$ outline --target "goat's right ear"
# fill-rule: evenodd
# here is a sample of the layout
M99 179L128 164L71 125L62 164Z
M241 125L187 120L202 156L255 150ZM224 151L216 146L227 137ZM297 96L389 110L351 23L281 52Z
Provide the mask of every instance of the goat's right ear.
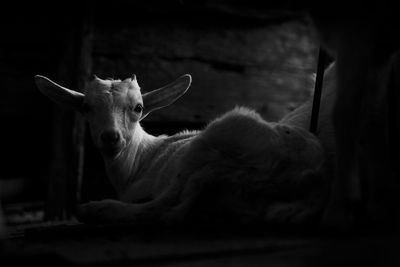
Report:
M189 74L185 74L177 79L173 82L163 87L144 94L142 95L144 104L144 111L141 119L145 118L149 113L153 111L167 106L171 104L181 97L181 96L185 94L191 84L192 80L191 76Z
M84 99L84 94L65 88L45 77L40 75L35 75L35 82L37 86L41 92L52 100L59 104L79 111L82 106Z

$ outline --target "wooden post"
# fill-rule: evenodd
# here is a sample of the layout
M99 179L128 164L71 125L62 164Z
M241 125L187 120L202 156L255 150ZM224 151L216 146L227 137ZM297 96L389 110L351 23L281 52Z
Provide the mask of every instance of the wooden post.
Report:
M48 193L46 207L46 220L53 220L57 219L62 220L70 218L74 213L77 202L80 200L80 194L81 182L83 178L83 169L85 130L85 123L80 114L72 112L61 107L55 107L53 123L52 162L50 162L50 169ZM68 14L75 14L74 19L69 15L59 17L60 21L58 26L59 38L59 56L60 58L57 79L58 82L77 91L84 91L91 73L92 65L92 44L94 28L93 19L93 12L89 5L89 1L84 1L84 3L74 7L74 11Z
M67 196L67 187L68 185L70 164L71 130L73 123L73 113L65 108L54 103L53 108L51 154L51 160L49 163L48 188L45 212L45 220L62 220L66 218ZM58 67L56 71L54 79L59 83L67 87L73 86L68 78L72 75L69 72L73 65L71 59L74 51L71 45L65 45L74 42L72 27L66 25L64 18L60 16L55 24L57 33L61 32L62 34L57 34L57 39L55 43L56 49L56 56L58 60Z
M324 75L327 56L325 51L324 51L320 48L318 57L318 61L316 77L315 85L313 102L312 109L310 125L310 129L309 129L311 133L315 134L317 133L318 123L320 104L322 94L323 80Z
M76 78L77 89L84 92L87 86L92 73L92 53L93 47L94 25L94 10L89 6L90 1L85 1L83 7L82 22L79 35L78 60ZM71 195L74 196L71 200L70 205L70 210L74 211L76 204L80 202L81 198L81 190L83 178L84 160L85 146L86 124L83 117L80 114L76 114L73 132L73 144L74 150L73 154L74 164L73 169L74 171L73 176L76 183L72 184L71 191L72 189Z

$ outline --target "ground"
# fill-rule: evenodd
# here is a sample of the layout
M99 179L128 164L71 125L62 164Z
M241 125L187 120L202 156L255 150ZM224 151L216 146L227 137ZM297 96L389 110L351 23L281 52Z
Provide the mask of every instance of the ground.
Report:
M367 265L376 266L393 266L400 263L400 258L397 253L399 246L399 237L391 232L379 233L370 230L357 233L341 232L326 232L315 229L300 230L268 229L256 229L248 230L236 228L216 229L163 229L155 227L134 227L130 225L87 225L75 222L61 222L63 223L24 227L15 227L10 231L12 235L5 241L1 255L1 266L15 266L19 264L47 264L57 266L140 266L144 265L163 266L338 266L363 266Z

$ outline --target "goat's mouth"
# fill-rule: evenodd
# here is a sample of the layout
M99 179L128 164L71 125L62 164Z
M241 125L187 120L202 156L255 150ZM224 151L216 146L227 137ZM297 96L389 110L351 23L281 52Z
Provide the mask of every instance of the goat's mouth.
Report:
M123 146L121 145L102 145L100 148L101 151L105 156L110 157L114 157L119 154L122 149Z

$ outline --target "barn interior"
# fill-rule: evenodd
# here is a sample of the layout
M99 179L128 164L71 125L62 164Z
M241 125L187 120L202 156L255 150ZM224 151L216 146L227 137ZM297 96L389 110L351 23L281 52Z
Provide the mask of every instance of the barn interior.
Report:
M194 79L188 93L173 105L153 113L141 123L150 134L173 134L185 129L201 129L214 118L239 105L252 107L267 121L277 121L312 97L320 44L303 10L293 0L259 5L243 2L238 7L225 1L152 1L117 1L101 4L94 1L11 4L1 17L0 70L2 93L0 112L3 131L1 131L3 162L0 177L0 194L2 217L1 267L17 263L46 263L69 266L129 266L133 265L216 266L255 266L267 264L274 266L312 266L345 264L358 265L369 263L388 264L396 260L397 238L359 232L323 232L316 226L312 229L233 229L219 230L138 228L124 225L85 225L75 219L75 208L77 203L117 197L106 176L101 156L94 146L83 118L70 110L53 104L37 90L33 77L37 74L44 75L66 87L82 91L92 74L105 78L126 78L135 73L143 92L158 88L189 72Z

